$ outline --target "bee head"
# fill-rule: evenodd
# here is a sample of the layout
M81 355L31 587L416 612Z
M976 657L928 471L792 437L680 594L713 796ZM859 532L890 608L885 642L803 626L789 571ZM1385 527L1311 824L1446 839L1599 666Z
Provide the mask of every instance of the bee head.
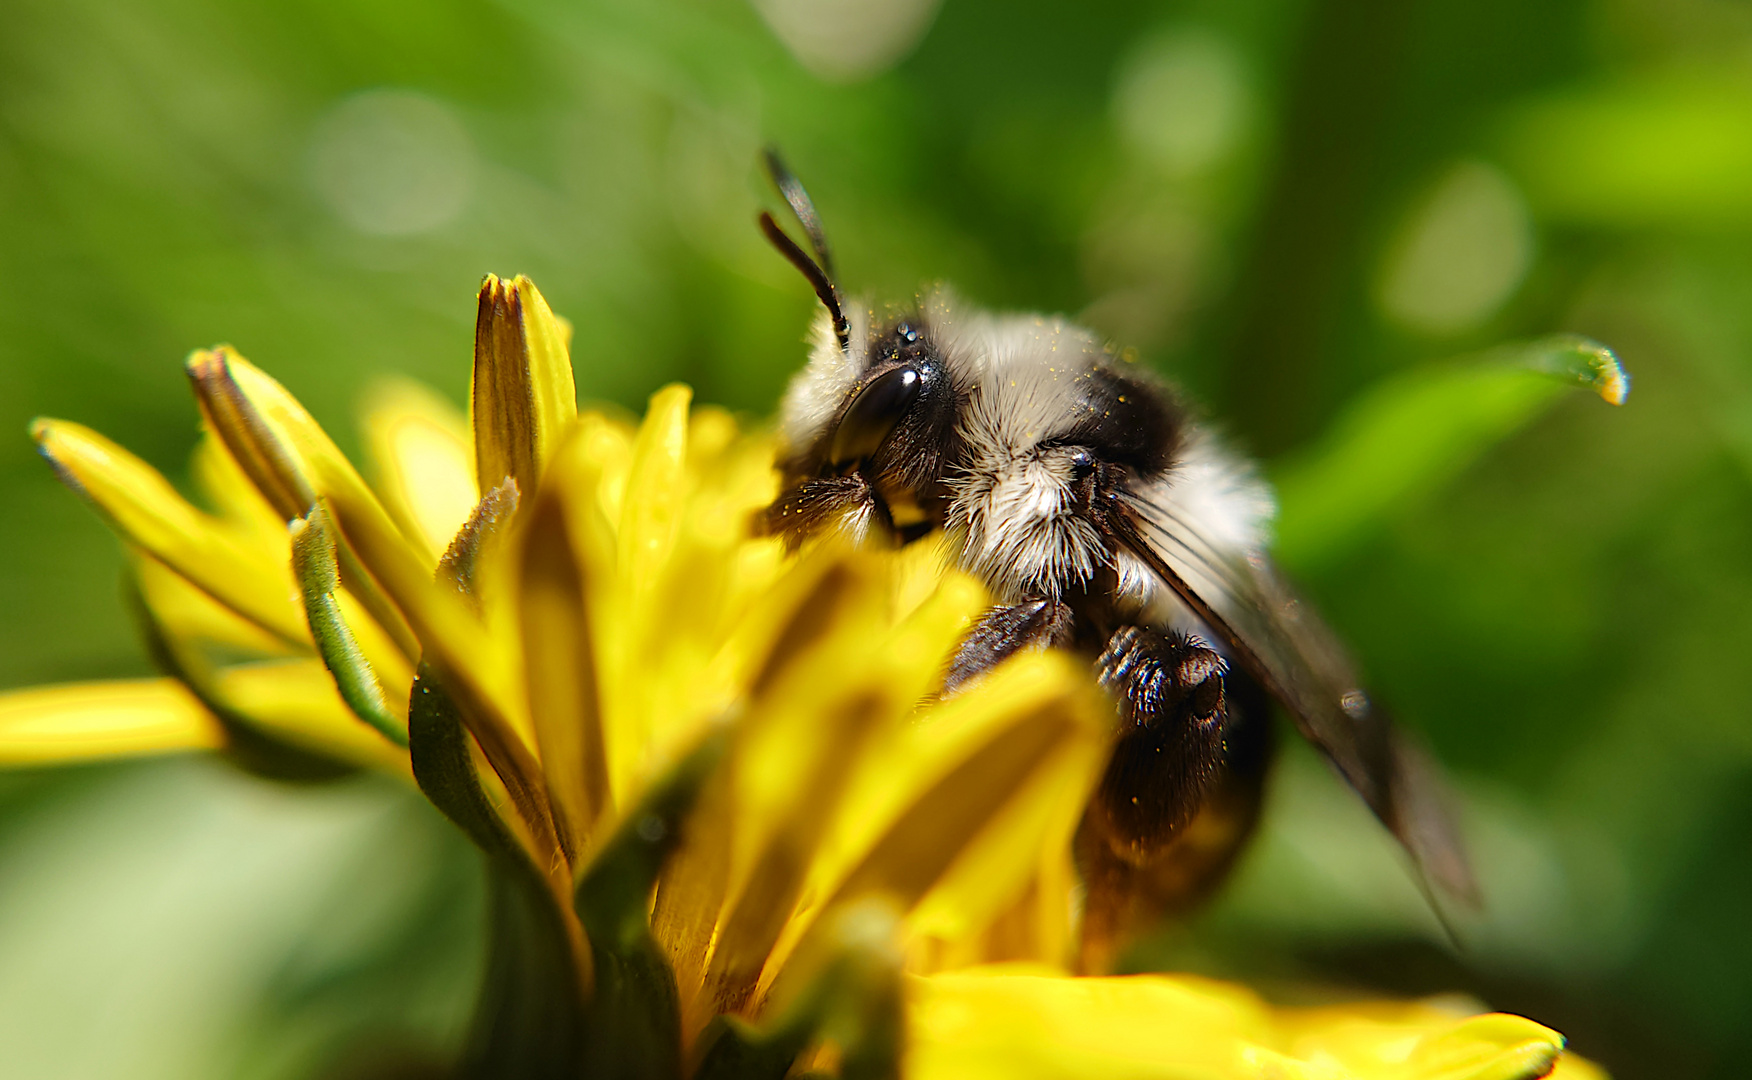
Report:
M759 224L769 240L809 281L825 309L811 365L792 385L784 406L784 425L791 444L783 466L793 493L776 504L777 526L788 535L800 535L837 516L861 535L874 519L904 537L921 534L941 522L939 480L953 434L957 394L927 319L918 311L879 322L866 310L847 310L833 275L831 255L817 213L806 191L771 149L766 154L767 172L808 236L813 256L790 238L768 212L759 215Z

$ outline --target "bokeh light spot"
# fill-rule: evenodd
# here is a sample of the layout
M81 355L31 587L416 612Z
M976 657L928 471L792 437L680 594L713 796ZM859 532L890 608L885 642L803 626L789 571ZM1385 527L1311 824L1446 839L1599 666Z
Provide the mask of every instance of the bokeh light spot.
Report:
M824 79L847 82L868 78L884 71L908 54L926 34L942 0L754 0L754 5L769 26L803 66Z
M1242 59L1226 40L1206 30L1183 29L1152 39L1140 47L1120 69L1113 100L1114 117L1124 142L1136 153L1174 174L1197 173L1219 163L1239 144L1254 110Z
M317 191L340 218L360 232L378 235L411 235L429 231L453 221L466 206L475 189L477 154L468 133L449 106L427 95L402 89L378 89L356 94L338 103L317 123L310 146L311 177Z
M1385 315L1410 329L1437 334L1457 333L1477 325L1494 313L1513 293L1526 274L1534 254L1534 241L1530 217L1521 194L1501 171L1483 162L1467 161L1452 167L1414 208L1389 247L1379 281L1378 300Z

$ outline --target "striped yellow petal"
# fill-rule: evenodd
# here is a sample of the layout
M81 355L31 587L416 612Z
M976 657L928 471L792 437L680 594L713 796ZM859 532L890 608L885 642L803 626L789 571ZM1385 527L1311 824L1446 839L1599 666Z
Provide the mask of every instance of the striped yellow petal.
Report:
M72 422L38 419L31 428L41 452L67 485L90 501L118 533L240 615L289 644L304 645L309 640L293 592L288 559L239 542L225 523L191 506L156 470L98 433Z
M246 543L275 550L284 539L285 521L260 493L214 430L203 420L201 437L191 460L191 474L198 489L206 498L208 507L236 529Z
M346 543L337 551L343 583L411 661L422 660L437 669L540 848L539 863L546 866L557 841L539 766L524 734L529 728L520 695L513 692L512 649L489 632L456 595L438 588L420 553L398 529L379 500L306 410L277 382L227 348L193 356L188 367L205 410L239 462L278 509L324 498Z
M576 411L574 379L568 348L569 331L555 318L541 294L527 277L519 276L508 283L490 274L479 290L471 400L477 475L481 491L488 491L510 476L524 493L534 493L542 470L560 443Z
M757 674L737 758L735 899L724 909L707 979L721 1004L740 1000L751 987L801 895L854 773L876 740L898 740L928 691L943 656L986 599L983 591L963 576L952 576L904 623L877 643L870 632L887 622L889 580L881 560L847 559L827 547L815 557L827 560L826 570L794 609L790 624L778 634L771 657Z
M241 468L285 522L308 514L318 496L343 489L354 502L370 504L379 516L384 516L380 505L362 479L308 412L278 383L227 347L193 353L185 367L206 419ZM339 553L340 571L345 585L393 640L411 664L419 659L419 647L408 627L368 574L355 564L352 552L344 547ZM389 527L401 544L407 544L393 525Z
M0 694L0 764L12 766L57 763L120 756L217 749L225 742L218 721L180 684L171 679L159 678L57 685Z
M736 763L736 848L731 897L721 916L705 987L719 1011L738 1011L746 1001L798 901L834 808L858 759L876 732L892 728L916 701L905 675L881 656L856 656L865 629L883 617L882 579L859 560L822 579L827 588L804 603L796 614L808 641L764 675L739 734Z

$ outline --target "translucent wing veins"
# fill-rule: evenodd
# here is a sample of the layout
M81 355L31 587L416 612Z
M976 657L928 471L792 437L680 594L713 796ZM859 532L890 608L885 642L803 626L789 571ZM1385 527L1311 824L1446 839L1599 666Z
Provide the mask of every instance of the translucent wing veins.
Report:
M1437 768L1422 749L1368 698L1340 641L1286 583L1262 551L1230 557L1170 507L1124 490L1111 493L1107 516L1115 539L1150 569L1226 646L1233 660L1249 671L1291 714L1300 732L1322 751L1412 857L1424 877L1463 902L1476 907L1479 891Z

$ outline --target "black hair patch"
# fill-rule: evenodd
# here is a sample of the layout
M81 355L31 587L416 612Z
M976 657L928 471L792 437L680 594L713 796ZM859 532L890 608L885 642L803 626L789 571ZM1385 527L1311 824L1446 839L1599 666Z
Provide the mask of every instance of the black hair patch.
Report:
M1170 466L1184 426L1184 411L1162 390L1147 380L1123 374L1099 365L1081 383L1075 418L1070 428L1050 441L1054 444L1084 446L1104 461L1125 465L1141 474L1157 473Z

